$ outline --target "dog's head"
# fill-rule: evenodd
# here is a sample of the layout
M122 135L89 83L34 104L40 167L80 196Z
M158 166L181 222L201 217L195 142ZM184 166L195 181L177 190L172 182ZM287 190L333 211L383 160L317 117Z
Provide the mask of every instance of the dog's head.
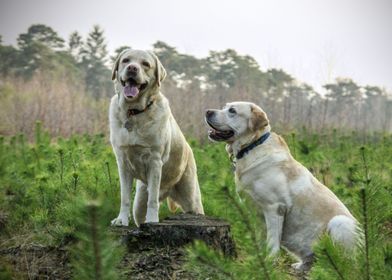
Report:
M156 55L151 52L138 50L127 49L120 53L115 62L112 71L112 80L115 81L115 85L119 92L128 103L138 99L146 91L157 92L157 90L151 91L151 89L159 88L166 75L166 71L159 60Z
M208 135L210 140L217 141L233 142L235 141L243 136L256 133L264 130L269 129L269 121L265 112L258 106L252 103L246 102L232 102L234 103L229 103L220 110L214 109L210 109L206 111L205 119L210 128Z

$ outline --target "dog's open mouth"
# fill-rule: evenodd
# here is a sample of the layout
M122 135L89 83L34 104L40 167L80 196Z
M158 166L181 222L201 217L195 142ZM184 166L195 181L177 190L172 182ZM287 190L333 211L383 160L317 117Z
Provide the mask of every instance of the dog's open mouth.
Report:
M127 98L134 98L142 91L147 87L148 83L146 82L147 83L138 84L133 78L129 78L129 79L125 81L121 80L121 82L124 88L124 96Z
M229 139L234 136L234 131L230 130L220 130L216 128L208 121L207 122L210 127L208 134L209 138L216 141L224 141Z

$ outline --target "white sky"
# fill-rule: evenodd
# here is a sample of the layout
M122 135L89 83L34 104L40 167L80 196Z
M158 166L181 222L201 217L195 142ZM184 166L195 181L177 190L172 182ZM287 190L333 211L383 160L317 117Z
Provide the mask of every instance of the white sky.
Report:
M138 0L85 1L79 0L56 1L52 0L0 0L0 34L6 44L15 44L18 34L25 32L31 24L40 23L48 25L58 32L62 38L67 38L72 31L76 30L85 36L95 23L104 28L110 52L122 45L129 45L134 48L149 49L154 42L161 40L175 47L180 51L200 57L206 56L209 50L221 50L232 48L243 54L248 54L256 58L263 70L274 67L281 68L299 80L306 82L319 89L321 84L332 80L336 77L350 77L362 85L368 84L382 86L392 91L392 1L388 0L237 0Z

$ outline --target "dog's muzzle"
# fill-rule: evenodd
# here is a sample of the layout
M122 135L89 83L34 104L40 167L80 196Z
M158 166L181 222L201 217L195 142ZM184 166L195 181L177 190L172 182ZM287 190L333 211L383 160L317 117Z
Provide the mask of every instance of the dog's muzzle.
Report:
M233 130L222 130L215 127L217 126L214 126L214 121L213 123L212 119L214 116L214 111L207 110L205 119L210 128L208 131L208 136L211 140L218 141L224 141L228 140L235 135Z
M133 78L131 77L124 81L121 78L121 83L124 88L123 90L125 98L133 98L137 97L140 92L141 92L147 87L148 83L148 82L143 83L139 83Z

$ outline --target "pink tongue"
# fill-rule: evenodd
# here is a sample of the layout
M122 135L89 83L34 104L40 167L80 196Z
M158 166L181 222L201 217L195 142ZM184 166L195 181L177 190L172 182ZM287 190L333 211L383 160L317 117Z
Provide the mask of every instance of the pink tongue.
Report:
M124 93L126 97L134 97L138 95L139 91L139 89L135 86L126 85L124 89Z

